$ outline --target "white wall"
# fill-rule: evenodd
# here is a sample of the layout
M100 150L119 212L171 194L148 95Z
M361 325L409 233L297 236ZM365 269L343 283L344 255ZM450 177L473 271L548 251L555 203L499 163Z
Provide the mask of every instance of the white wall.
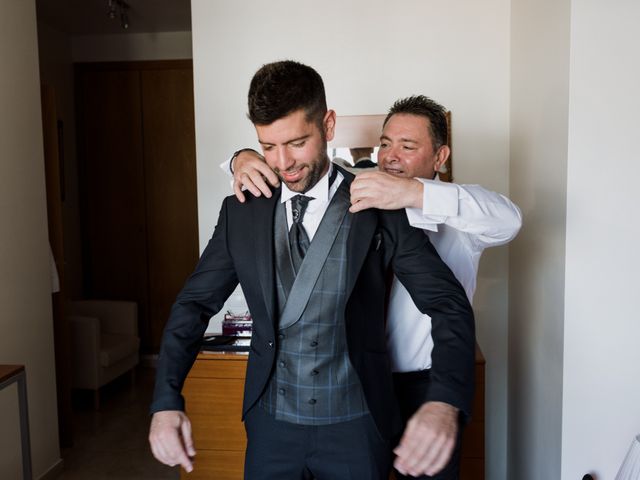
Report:
M640 15L640 5L630 0L605 5L593 0L512 0L511 195L524 211L524 228L510 249L509 294L510 315L509 356L509 478L523 479L556 478L571 480L592 472L598 479L613 479L635 435L640 432L640 390L637 386L640 330L636 302L640 256L636 251L640 240L637 207L640 197L635 181L640 174L635 138L638 130L640 59L637 50L640 38L636 25Z
M570 0L512 0L511 67L511 132L510 187L511 197L523 210L523 228L509 250L509 479L559 479L561 459L562 389L566 186L568 117Z
M51 302L51 284L46 209L35 5L34 1L3 1L1 2L0 29L0 106L0 216L2 220L0 230L0 363L17 363L26 365L34 479L38 478L60 460L58 439ZM17 417L16 388L12 387L0 393L0 478L21 478L20 444Z
M640 266L640 214L638 210L640 203L640 158L638 152L640 97L637 90L640 83L640 33L637 27L640 19L640 3L632 0L623 0L605 4L594 0L573 0L571 24L571 66L568 159L566 262L562 463L562 479L575 479L592 470L599 479L613 479L635 435L640 434L640 316L637 302Z
M183 59L191 58L191 32L158 32L156 33L122 34L73 36L72 41L72 56L74 62L134 61L150 60Z
M508 192L509 70L509 35L510 9L508 0L475 1L471 0L438 1L406 0L399 4L375 0L308 2L277 0L269 2L212 2L208 0L192 0L192 13L200 244L203 249L216 223L220 202L230 191L228 182L217 166L240 146L255 146L255 132L246 117L246 97L250 78L262 64L280 59L292 58L313 66L324 77L329 105L343 115L384 113L396 98L424 92L453 111L454 175L458 182L479 183L503 193ZM499 480L506 476L507 356L507 249L501 247L488 252L482 263L476 306L479 341L487 358L487 414L488 478Z

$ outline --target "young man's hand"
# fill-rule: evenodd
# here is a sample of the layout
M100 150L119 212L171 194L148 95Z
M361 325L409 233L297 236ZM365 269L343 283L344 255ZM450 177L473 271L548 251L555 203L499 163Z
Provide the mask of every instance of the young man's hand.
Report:
M432 476L441 471L447 464L451 458L456 442L458 430L458 409L448 404L441 402L426 402L409 420L399 444L394 450L397 457L393 466L404 475L408 474L413 476L428 475Z
M149 440L152 452L155 458L164 464L171 466L180 465L188 472L193 471L193 463L191 459L196 453L193 444L191 432L191 425L189 420L185 413L181 411L173 410L171 411L160 411L153 414L149 434Z
M271 169L266 163L263 157L253 150L246 150L239 153L233 161L232 167L234 174L233 187L234 193L240 202L244 204L245 198L243 187L257 197L263 195L269 199L272 194L270 186L276 187L280 184L278 176Z

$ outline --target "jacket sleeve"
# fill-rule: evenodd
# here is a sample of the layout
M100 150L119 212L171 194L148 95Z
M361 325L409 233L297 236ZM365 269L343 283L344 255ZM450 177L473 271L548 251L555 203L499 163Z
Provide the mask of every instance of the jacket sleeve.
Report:
M151 413L163 410L184 410L184 399L180 393L185 379L200 349L202 338L210 318L220 310L237 285L238 279L227 243L228 229L227 218L228 198L223 203L215 230L194 271L187 280L173 305L163 334L157 368L155 389L151 406Z
M441 259L425 233L410 226L403 211L380 212L383 219L384 231L389 238L385 238L385 250L395 274L408 291L418 309L431 317L433 343L431 377L429 396L423 401L439 401L450 404L469 416L473 397L474 378L475 330L473 311L464 290L449 268Z

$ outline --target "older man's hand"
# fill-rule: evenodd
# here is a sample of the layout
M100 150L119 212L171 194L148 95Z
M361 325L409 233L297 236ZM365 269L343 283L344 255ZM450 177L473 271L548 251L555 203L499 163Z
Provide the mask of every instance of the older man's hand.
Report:
M351 206L349 210L353 213L370 208L376 208L386 210L392 210L410 207L422 208L423 185L420 181L409 178L396 177L384 172L367 171L356 176L351 185Z
M193 464L190 457L195 456L196 452L193 445L190 421L184 412L175 410L176 411L161 411L153 414L150 428L149 437L150 446L154 457L162 463L171 466L180 465L188 472L193 471Z
M279 186L279 179L275 172L269 167L265 161L263 156L252 150L246 150L239 153L233 162L232 166L234 174L233 189L236 196L241 203L244 203L245 199L243 188L247 189L251 194L257 197L263 195L269 199L272 195L270 186L276 187Z
M442 470L450 460L455 446L458 430L458 409L448 404L440 402L426 402L409 420L399 444L394 450L397 457L393 466L404 475L408 474L413 476L428 475L433 476Z

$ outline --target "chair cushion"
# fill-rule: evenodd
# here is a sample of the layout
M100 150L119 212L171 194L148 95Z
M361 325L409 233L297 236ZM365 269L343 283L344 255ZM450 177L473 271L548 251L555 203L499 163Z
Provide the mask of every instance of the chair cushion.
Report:
M106 333L102 332L100 338L101 343L100 348L100 363L102 367L108 367L133 354L137 353L139 346L139 338L135 336Z

